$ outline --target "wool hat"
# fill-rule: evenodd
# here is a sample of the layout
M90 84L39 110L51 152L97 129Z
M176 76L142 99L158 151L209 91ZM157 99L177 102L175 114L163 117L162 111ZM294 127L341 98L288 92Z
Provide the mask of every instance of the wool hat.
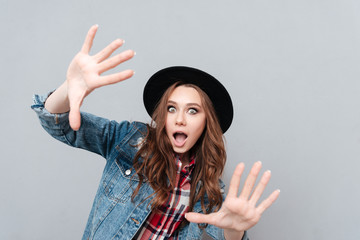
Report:
M223 133L225 133L231 125L233 117L233 107L230 95L225 88L216 78L205 72L195 68L183 66L173 66L161 70L152 75L145 86L143 94L143 99L145 107L151 117L158 103L166 90L173 84L179 81L196 85L206 93L212 102L218 118Z

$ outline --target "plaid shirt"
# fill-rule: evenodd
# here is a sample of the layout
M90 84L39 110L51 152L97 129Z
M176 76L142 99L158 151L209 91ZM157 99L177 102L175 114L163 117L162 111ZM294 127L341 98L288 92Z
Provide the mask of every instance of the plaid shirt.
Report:
M158 212L153 211L148 218L140 230L137 239L145 240L154 239L177 239L177 237L172 235L179 226L185 217L185 213L189 211L190 186L191 174L195 164L195 159L191 157L189 165L186 165L182 170L182 163L179 156L176 156L177 173L176 176L176 185L174 190L170 194L168 199L166 203L161 206Z

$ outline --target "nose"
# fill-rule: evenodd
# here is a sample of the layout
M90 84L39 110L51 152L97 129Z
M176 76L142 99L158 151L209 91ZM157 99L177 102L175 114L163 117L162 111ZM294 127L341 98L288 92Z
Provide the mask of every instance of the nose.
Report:
M186 125L186 121L185 118L184 113L180 112L178 112L176 116L176 125Z

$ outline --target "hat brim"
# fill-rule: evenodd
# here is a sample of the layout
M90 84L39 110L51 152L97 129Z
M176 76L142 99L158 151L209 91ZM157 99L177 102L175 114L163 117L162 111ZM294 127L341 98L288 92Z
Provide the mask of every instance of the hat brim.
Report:
M196 85L206 93L212 102L216 112L223 133L225 133L231 125L233 117L233 105L229 94L225 88L216 78L205 72L194 68L182 66L176 66L170 67L161 70L152 75L145 86L143 94L143 99L145 107L151 117L157 104L160 100L166 90L173 84L179 81Z

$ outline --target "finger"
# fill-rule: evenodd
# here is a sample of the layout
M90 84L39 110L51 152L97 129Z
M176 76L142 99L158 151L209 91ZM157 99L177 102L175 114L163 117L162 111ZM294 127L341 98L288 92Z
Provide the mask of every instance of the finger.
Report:
M214 225L213 224L212 219L212 214L203 214L192 212L190 212L185 214L185 218L190 222L197 223L205 223Z
M70 127L75 131L79 130L79 129L81 125L81 119L80 108L82 101L80 100L75 101L77 102L71 101L70 104L69 121Z
M107 85L114 84L127 79L133 76L134 75L134 71L132 70L127 70L117 73L105 76L101 76L97 86L95 86L96 88L101 87Z
M79 130L81 123L81 117L80 112L79 110L71 109L69 113L69 119L70 127L75 131Z
M129 50L125 51L100 63L99 63L98 67L99 73L100 74L119 65L120 64L132 58L135 54L133 50Z
M237 197L237 195L240 183L241 176L244 170L244 163L241 163L237 165L231 179L229 187L228 196L231 197Z
M255 184L256 180L261 168L262 164L259 160L258 162L254 163L254 164L246 180L242 191L240 195L240 197L245 199L248 200L251 192Z
M263 175L259 183L255 189L250 199L250 205L251 203L254 207L258 201L263 193L263 192L269 181L271 177L271 171L267 170Z
M266 199L257 207L257 209L259 212L261 214L275 202L278 197L280 193L280 189L276 190Z
M124 41L120 39L117 39L114 41L94 56L94 57L98 63L104 60L110 56L113 52L121 46L123 45Z
M89 30L86 37L83 45L81 51L82 52L86 54L88 54L89 53L93 43L93 40L97 31L98 27L98 25L93 25Z

